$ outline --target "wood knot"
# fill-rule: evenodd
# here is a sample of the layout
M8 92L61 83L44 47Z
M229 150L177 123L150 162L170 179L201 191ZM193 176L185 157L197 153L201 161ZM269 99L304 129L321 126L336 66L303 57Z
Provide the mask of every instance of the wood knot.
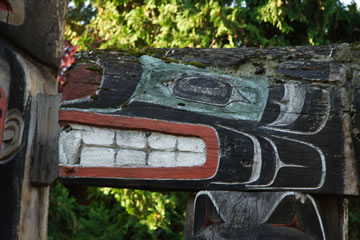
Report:
M265 73L265 68L261 66L257 67L256 68L255 73L256 75L260 75Z

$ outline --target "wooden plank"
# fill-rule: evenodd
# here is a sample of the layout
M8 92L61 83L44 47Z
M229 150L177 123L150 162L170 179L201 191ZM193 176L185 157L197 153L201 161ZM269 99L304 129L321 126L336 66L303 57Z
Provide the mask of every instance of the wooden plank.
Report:
M333 196L319 199L313 195L291 192L256 192L210 191L202 191L197 194L195 201L193 235L193 239L283 239L331 239L346 239L346 235L343 230L347 228L346 216L347 210L343 205L344 200Z
M160 189L180 189L193 190L210 189L260 191L300 191L324 193L358 195L358 165L353 147L353 121L350 110L351 100L358 83L351 83L351 74L357 67L356 56L344 59L345 54L350 48L352 52L360 51L348 45L333 46L259 49L253 48L225 49L152 49L141 52L127 51L93 51L81 54L69 74L60 113L60 123L65 127L60 139L60 146L64 151L60 158L60 176L64 182L108 186ZM188 146L197 141L205 146L205 151L183 150L176 145L184 136ZM154 148L150 146L151 135L159 136L158 141L170 144L166 139L175 139L172 147ZM91 82L92 90L84 90L83 85L87 78L80 80L86 74L101 80L96 90ZM215 134L210 138L198 134L196 127L211 129ZM130 142L145 142L145 146L124 144L120 141L125 135ZM207 167L208 161L202 159L204 154L215 159L216 166ZM100 136L96 142L84 142L91 134ZM78 89L82 96L71 94ZM167 124L173 127L159 127ZM76 144L71 144L76 139Z
M2 30L0 35L6 38L21 49L25 50L42 63L56 70L59 68L60 62L63 52L63 47L65 23L65 17L68 1L64 0L35 1L27 0L13 0L11 1L6 1L9 7L10 8L0 8L0 27Z
M61 95L49 96L45 96L44 94L40 94L31 100L36 101L37 117L36 132L34 148L34 157L31 168L31 182L36 185L47 186L54 182L58 176L58 147L60 128L57 122L58 118L58 109L61 99Z
M355 109L359 109L360 105L360 88L358 87L360 82L360 69L356 69L352 71L352 84L354 87L354 92L353 96L349 100L351 103L351 107L349 111L350 113L353 128L351 134L353 141L353 145L348 146L354 149L354 155L355 161L351 162L349 168L357 169L358 174L360 171L360 113ZM348 181L354 185L354 188L360 189L360 185L358 184L360 181L360 174L355 175L353 174L348 174Z
M2 208L0 219L2 226L0 230L0 239L47 239L47 217L49 202L49 186L40 187L36 187L31 184L31 178L30 174L36 125L37 113L36 102L31 99L39 94L53 95L57 93L56 85L56 78L49 72L47 67L39 65L32 59L18 51L12 46L0 39L0 76L1 102L0 132L2 137L2 147L0 153L0 190L2 194L0 201Z

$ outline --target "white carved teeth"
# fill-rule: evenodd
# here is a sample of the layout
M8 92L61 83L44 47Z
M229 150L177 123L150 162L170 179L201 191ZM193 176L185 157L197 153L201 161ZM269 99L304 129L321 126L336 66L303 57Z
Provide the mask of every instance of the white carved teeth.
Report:
M115 130L76 125L71 125L68 129L61 132L59 144L60 164L87 166L92 167L96 166L117 167L185 167L200 166L204 164L206 160L206 144L200 137L180 136L163 133L131 130Z

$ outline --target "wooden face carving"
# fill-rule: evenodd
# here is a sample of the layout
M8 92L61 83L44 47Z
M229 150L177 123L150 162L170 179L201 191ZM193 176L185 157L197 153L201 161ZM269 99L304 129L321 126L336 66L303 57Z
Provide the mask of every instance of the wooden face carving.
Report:
M24 23L25 15L25 10L24 1L26 0L1 0L0 3L0 22L4 22L11 25L20 25Z
M20 148L23 134L23 119L21 111L24 109L24 78L23 80L24 75L23 71L16 58L11 52L5 49L0 49L0 126L0 164L10 161L12 157Z

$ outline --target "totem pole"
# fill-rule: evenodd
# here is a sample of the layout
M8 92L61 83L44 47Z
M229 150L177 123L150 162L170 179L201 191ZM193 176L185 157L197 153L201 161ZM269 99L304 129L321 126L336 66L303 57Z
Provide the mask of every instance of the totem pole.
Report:
M189 238L200 239L265 239L328 239L346 239L347 229L347 206L346 195L359 196L358 128L360 49L357 45L342 45L312 47L213 49L150 49L142 51L92 51L78 54L76 63L69 72L59 116L62 131L60 137L60 178L67 183L160 190L176 190L199 191L194 201L194 209L189 208L191 231Z
M0 202L1 208L0 213L0 239L47 239L47 217L49 201L49 186L57 177L58 141L59 127L57 121L58 104L61 100L57 96L57 83L56 79L62 51L64 20L67 5L67 1L58 1L54 0L42 1L17 0L0 1L0 141L0 189L1 195Z

